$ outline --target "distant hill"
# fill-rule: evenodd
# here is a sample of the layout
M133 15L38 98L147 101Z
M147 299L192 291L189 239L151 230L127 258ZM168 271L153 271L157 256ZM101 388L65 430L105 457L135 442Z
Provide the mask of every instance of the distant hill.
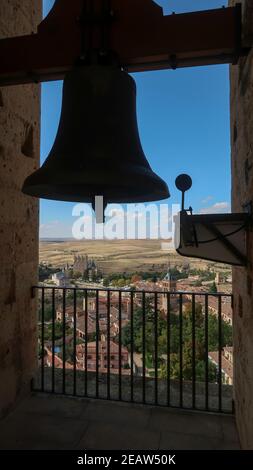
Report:
M44 261L51 264L56 267L62 267L67 263L73 263L74 253L87 254L96 260L99 268L106 274L115 272L158 271L166 269L169 261L173 266L188 263L195 267L204 269L210 263L205 261L181 257L173 250L169 250L166 241L162 240L115 240L75 241L67 239L60 239L56 240L48 239L40 240L40 262Z

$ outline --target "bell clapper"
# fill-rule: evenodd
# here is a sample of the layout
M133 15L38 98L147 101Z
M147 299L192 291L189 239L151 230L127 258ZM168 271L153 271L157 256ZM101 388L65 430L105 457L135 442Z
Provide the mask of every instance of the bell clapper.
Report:
M92 203L92 207L95 213L96 221L97 224L104 224L105 220L105 211L107 204L104 200L104 197L102 196L95 196L93 199Z

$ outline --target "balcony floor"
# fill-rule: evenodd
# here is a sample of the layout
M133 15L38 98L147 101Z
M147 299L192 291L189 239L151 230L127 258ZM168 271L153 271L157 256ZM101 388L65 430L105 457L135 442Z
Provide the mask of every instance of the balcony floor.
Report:
M137 405L88 399L71 398L41 394L35 394L25 400L6 418L0 421L0 450L24 449L28 450L69 449L97 449L110 450L114 449L165 450L195 449L199 450L230 449L240 449L235 424L234 417L208 413L189 412L180 410L141 405Z

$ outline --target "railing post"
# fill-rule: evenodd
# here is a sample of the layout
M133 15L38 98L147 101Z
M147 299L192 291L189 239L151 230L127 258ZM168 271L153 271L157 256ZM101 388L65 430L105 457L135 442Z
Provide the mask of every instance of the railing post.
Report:
M179 401L181 409L183 406L183 319L182 302L183 298L181 292L179 295L179 339L180 351L179 355L180 355L179 359L180 375L179 379L180 383L180 394Z
M45 329L44 331L45 325L45 309L44 311L45 305L45 291L44 287L42 287L41 300L41 390L43 393L44 389L44 335Z
M65 394L66 392L66 367L65 363L66 359L66 292L64 287L62 290L63 299L62 297L63 307L63 345L62 349L63 365L62 385L62 393Z
M74 303L73 308L74 306L74 316L73 335L73 341L74 359L73 357L74 362L73 381L73 394L75 397L76 393L76 351L76 347L77 321L77 315L76 306L77 308L76 290L74 290L73 303Z
M154 317L155 325L154 331L155 339L155 358L154 356L155 362L155 403L157 406L158 402L158 320L157 301L157 292L155 292L155 305L154 303L155 313Z
M142 376L143 374L142 381L142 398L144 405L146 401L146 304L145 291L143 291L142 294Z
M88 292L89 291L85 290L85 309L84 318L85 326L84 324L85 334L85 362L84 366L85 368L84 377L85 381L84 388L84 394L86 398L88 394L88 380L87 382L88 376Z
M192 294L192 408L195 409L196 403L196 341L195 320L196 322L195 313L195 294Z
M133 293L131 290L131 316L130 320L131 326L130 325L131 335L131 341L130 339L131 345L131 350L130 348L131 354L131 402L135 401L134 400L133 391L133 353L134 343L133 328L134 318L133 299Z
M122 302L121 291L119 291L119 308L118 312L119 332L119 363L118 361L119 368L118 372L119 372L118 376L119 394L119 399L121 402L122 396L122 392L121 388L122 382L122 364L121 360L122 350L122 346L121 342L122 342L121 338L122 318L122 312L121 310L122 306Z
M99 292L100 291L96 290L96 398L100 397L99 396Z
M167 406L170 406L170 361L170 328L171 330L170 323L170 295L171 294L167 293Z
M209 344L208 333L209 335L208 328L208 314L209 316L208 301L209 298L208 293L205 297L205 408L208 412L209 406L209 354L208 356L209 350Z
M110 362L111 364L110 355L110 310L110 299L111 295L110 294L110 290L108 290L107 295L107 399L110 400Z
M53 287L52 292L52 393L54 393L55 389L55 290Z
M219 400L219 410L221 413L222 409L222 318L221 311L222 299L220 295L218 298L218 354L219 370L218 374Z

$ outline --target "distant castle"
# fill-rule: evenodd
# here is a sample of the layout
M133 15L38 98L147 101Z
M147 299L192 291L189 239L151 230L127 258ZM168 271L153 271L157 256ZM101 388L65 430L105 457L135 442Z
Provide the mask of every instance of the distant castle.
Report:
M91 280L93 277L98 275L98 269L96 263L93 259L89 259L88 255L81 256L79 255L75 255L74 258L73 269L73 273L75 274L79 273L83 276L88 276Z

